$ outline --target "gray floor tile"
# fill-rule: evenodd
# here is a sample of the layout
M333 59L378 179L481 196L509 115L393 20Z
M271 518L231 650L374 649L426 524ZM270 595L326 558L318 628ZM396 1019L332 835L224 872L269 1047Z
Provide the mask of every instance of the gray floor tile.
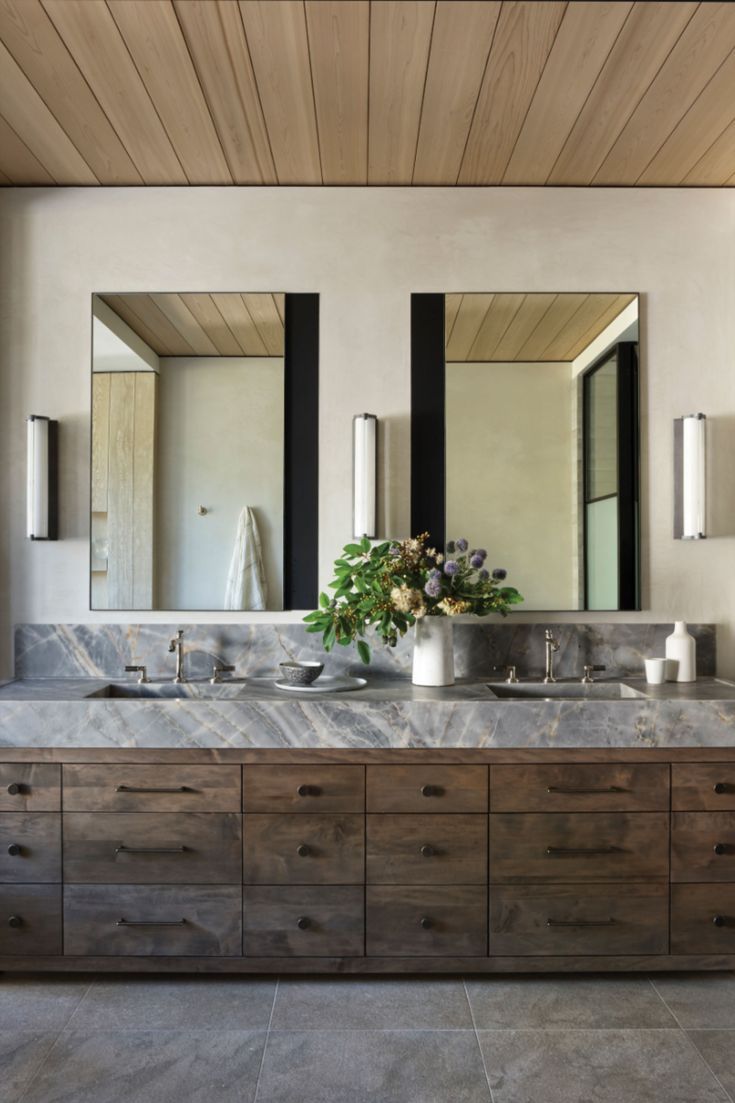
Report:
M701 973L658 976L651 978L654 986L683 1028L712 1028L735 1029L735 973Z
M0 976L0 1029L29 1030L48 1030L61 1029L67 1022L90 986L92 977L67 978L51 974L46 976L5 974Z
M282 980L277 994L272 1024L272 1028L301 1030L318 1029L332 1030L341 1029L472 1029L472 1020L462 980L405 979L347 978L325 980L305 979Z
M702 1055L707 1063L728 1093L735 1099L735 1030L694 1030L687 1034Z
M471 1031L276 1031L269 1035L258 1094L258 1103L489 1103L490 1097L475 1034Z
M485 978L466 980L467 991L477 1029L529 1028L535 1029L580 1028L675 1028L677 1024L645 977L549 977Z
M689 1042L685 1034L679 1030L519 1031L502 1030L479 1033L494 1103L656 1103L727 1103L727 1096Z
M247 978L206 976L196 977L109 977L98 978L77 1010L70 1025L74 1030L177 1030L181 1029L212 1030L250 1030L267 1028L271 1014L276 986L275 980L252 980Z
M265 1032L221 1031L216 1033L188 1031L173 1032L153 1031L142 1032L124 1031L117 1034L69 1030L60 1036L23 1099L23 1103L188 1103L253 1103L265 1039Z
M17 1103L32 1076L47 1054L57 1036L56 1032L44 1033L25 1031L14 1031L3 1029L0 1033L0 1103Z

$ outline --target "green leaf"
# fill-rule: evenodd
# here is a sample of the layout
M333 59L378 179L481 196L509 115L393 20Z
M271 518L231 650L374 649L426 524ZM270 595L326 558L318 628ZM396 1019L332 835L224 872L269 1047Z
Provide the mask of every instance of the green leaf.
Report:
M323 639L323 645L326 651L331 651L336 639L336 625L332 622L325 631Z
M367 666L371 660L371 652L369 646L365 640L359 640L357 643L357 650L361 660Z
M319 605L323 608L328 608L330 601L329 597L325 592L321 592L319 596Z
M361 544L354 543L350 543L344 547L344 552L353 557L361 555L364 549Z
M366 536L362 540L359 548L357 554L366 553L370 552L371 546L370 540Z

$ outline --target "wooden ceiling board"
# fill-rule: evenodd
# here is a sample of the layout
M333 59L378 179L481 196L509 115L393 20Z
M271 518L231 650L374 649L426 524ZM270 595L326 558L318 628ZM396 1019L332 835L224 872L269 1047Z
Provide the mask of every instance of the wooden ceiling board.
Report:
M423 102L415 164L412 180L414 184L441 184L449 180L456 182L502 4L488 0L439 0L436 10Z
M572 360L576 358L636 297L634 294L605 296L590 295L590 301L606 298L610 300L601 314L597 316L587 330L581 334L578 340L568 347L565 358ZM580 316L584 314L584 307L579 312Z
M475 354L475 349L482 350L482 355L486 358L491 358L497 346L523 305L526 296L522 293L502 293L495 295L486 314L470 347L468 355L471 360Z
M18 136L1 115L0 117L0 168L8 184L54 185L54 180L41 163Z
M243 350L230 330L210 294L206 293L185 293L186 304L190 311L217 349L217 354L221 356L243 356Z
M368 182L375 185L411 184L413 175L436 4L432 0L371 0L370 56L369 147Z
M457 181L461 185L485 185L500 184L522 127L565 11L568 4L554 0L540 5L533 0L504 0Z
M244 29L237 0L174 0L174 7L218 133L235 184L276 184L277 177Z
M471 349L484 319L494 297L492 294L468 294L461 297L461 301L451 330L446 339L446 359L454 361L462 362L469 359Z
M518 350L518 359L530 362L541 359L542 354L552 341L556 340L566 329L579 308L588 297L586 294L558 294L553 303L524 343Z
M257 330L269 356L284 356L284 326L277 308L274 296L260 293L243 293L242 298L245 306Z
M590 182L698 7L698 3L637 1L633 7L599 74L598 78L573 126L546 182L552 185L586 185Z
M187 304L187 296L174 293L154 293L149 296L153 302L171 323L196 356L218 356L218 351L216 345L201 326Z
M108 6L152 101L176 151L190 184L232 184L232 177L179 24L170 0L107 0Z
M93 94L39 0L0 0L0 38L76 148L84 151L84 158L100 183L112 185L135 185L143 182L128 153Z
M146 296L141 295L129 296L113 294L100 295L101 300L129 326L154 351L160 354L160 344L157 335L147 327L136 311L131 307L130 302L140 300Z
M632 7L632 3L610 0L603 2L591 0L576 0L567 6L552 48L503 178L505 184L543 184L553 168L568 135L588 97Z
M524 345L547 312L556 298L555 294L527 294L523 303L505 332L495 347L492 352L493 357L502 360L506 359L511 360L518 358L520 349ZM478 355L482 354L478 349Z
M347 4L338 0L306 0L306 14L323 178L325 184L367 183L370 8L368 0L354 0Z
M305 13L302 0L280 0L275 4L265 0L242 0L240 9L259 91L279 184L317 184L322 182L322 177Z
M722 133L693 167L684 179L683 184L697 186L715 186L728 182L730 177L735 173L735 119Z
M255 326L249 313L245 307L242 297L235 293L213 293L212 298L234 336L241 347L243 355L250 356L268 356L267 349Z
M735 6L731 3L706 3L701 3L643 98L593 178L594 184L611 186L636 182L662 144L708 83L712 76L735 46ZM730 112L731 101L722 105L724 111ZM723 118L724 126L730 118Z
M178 185L187 183L187 178L120 33L104 0L42 0L46 12L64 41L76 64L130 155L144 183L150 185Z

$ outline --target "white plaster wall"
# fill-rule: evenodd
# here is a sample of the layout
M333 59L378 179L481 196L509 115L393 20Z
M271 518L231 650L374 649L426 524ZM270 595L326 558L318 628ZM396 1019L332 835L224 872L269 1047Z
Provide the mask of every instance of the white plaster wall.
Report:
M720 622L720 670L735 675L735 191L698 189L509 189L206 188L173 189L3 189L0 193L0 491L0 610L6 669L9 664L9 624L18 621L112 620L114 613L88 613L88 493L91 294L95 291L318 291L321 295L321 375L320 558L322 581L350 528L351 415L365 409L383 418L382 531L403 535L409 519L409 298L411 291L640 291L642 295L642 352L644 620L681 618ZM672 419L694 408L710 414L711 539L704 543L672 541ZM24 418L31 410L61 418L61 542L31 545L24 538ZM285 620L285 614L222 614L191 620ZM166 621L165 611L145 619Z

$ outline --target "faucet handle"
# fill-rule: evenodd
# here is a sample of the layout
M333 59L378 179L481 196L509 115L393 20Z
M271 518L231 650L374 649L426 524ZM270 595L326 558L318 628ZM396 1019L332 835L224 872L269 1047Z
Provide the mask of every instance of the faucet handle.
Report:
M147 676L147 669L145 665L125 665L125 672L134 673L139 673L138 684L145 684L150 683L151 679Z
M222 683L222 678L219 676L223 673L234 673L236 667L232 665L216 662L213 666L210 683L214 685Z
M513 684L518 683L519 680L517 676L517 669L515 665L509 665L504 669L507 675L506 682L509 684Z
M606 665L594 664L586 664L584 667L584 675L580 682L583 684L589 684L593 683L594 679L592 676L593 672L600 672L606 669Z

